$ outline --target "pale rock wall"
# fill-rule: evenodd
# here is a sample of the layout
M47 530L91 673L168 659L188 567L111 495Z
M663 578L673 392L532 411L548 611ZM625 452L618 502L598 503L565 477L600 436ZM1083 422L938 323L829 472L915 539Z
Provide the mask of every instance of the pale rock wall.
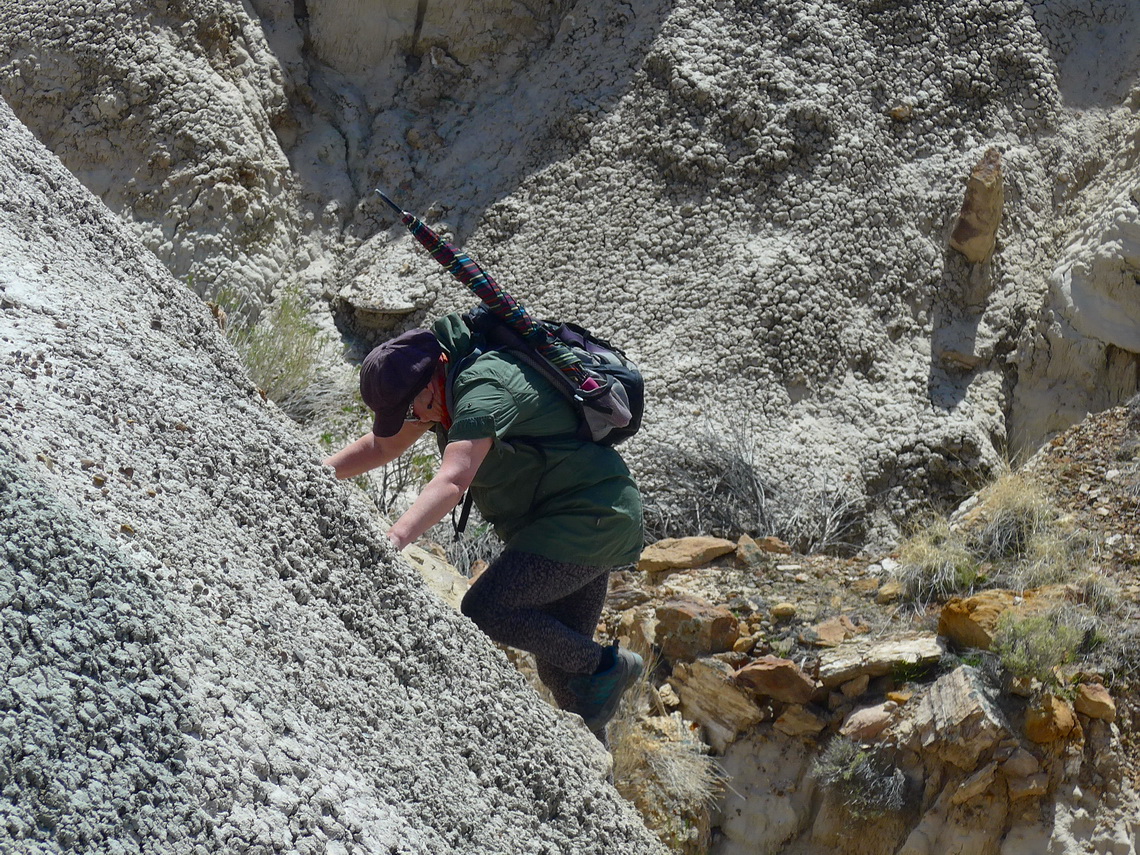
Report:
M606 782L609 757L579 721L543 703L486 637L426 589L420 575L392 551L373 510L352 486L338 482L283 414L259 395L206 308L0 104L0 672L0 852L209 853L573 853L663 851L630 806Z
M168 2L79 0L58 4L19 3L0 6L0 96L86 186L125 219L174 276L207 297L227 292L233 301L261 306L285 272L293 268L298 226L290 166L275 135L275 128L289 119L282 72L257 24L241 5L220 0L172 0Z
M1096 221L1085 228L1061 256L1050 277L1049 310L1042 318L1034 337L1026 343L1023 380L1015 388L1011 434L1015 437L1039 437L1058 432L1089 414L1114 406L1131 397L1140 379L1140 216L1140 169L1135 171L1118 194L1096 212Z

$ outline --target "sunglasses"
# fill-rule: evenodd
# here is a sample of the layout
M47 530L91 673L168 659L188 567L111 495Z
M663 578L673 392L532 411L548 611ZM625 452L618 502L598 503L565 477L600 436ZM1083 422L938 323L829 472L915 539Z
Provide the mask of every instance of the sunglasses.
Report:
M415 414L414 409L415 400L419 397L419 392L410 402L404 418L404 422L412 422L421 423L426 421ZM428 387L431 391L431 396L426 406L429 410L434 406L436 398L435 389L429 385Z

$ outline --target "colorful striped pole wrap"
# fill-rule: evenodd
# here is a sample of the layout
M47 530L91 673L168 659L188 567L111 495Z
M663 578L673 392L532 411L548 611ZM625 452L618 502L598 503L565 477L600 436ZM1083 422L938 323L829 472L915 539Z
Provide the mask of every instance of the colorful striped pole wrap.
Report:
M414 215L400 210L401 221L434 259L458 280L465 285L497 316L521 336L553 364L569 377L576 387L588 391L598 388L598 382L587 374L576 355L566 346L552 338L548 332L531 317L523 305L517 301L472 259L444 240Z

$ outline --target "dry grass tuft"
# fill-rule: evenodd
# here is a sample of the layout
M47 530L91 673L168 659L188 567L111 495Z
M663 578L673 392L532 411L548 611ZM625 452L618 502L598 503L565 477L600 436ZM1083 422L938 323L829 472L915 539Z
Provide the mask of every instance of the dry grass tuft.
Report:
M874 749L858 745L848 738L835 735L814 762L814 774L823 786L833 790L842 804L858 819L871 819L902 810L905 803L905 778L902 772Z
M763 478L763 468L757 458L753 427L746 421L719 428L707 423L695 430L696 450L686 450L668 443L655 442L659 474L672 487L668 494L647 495L645 510L646 534L651 541L669 537L681 537L697 533L736 539L742 532L757 536L775 535L789 544L799 553L849 554L857 550L866 503L857 484L845 478L811 477L809 473L797 483L774 486Z
M993 563L1010 568L1015 576L1025 576L1031 586L1057 581L1068 574L1065 563L1071 552L1068 543L1072 535L1040 484L1007 467L994 482L979 493L980 523L970 530L970 546L981 561Z
M655 670L651 655L647 655L643 676L627 693L617 714L607 730L614 763L614 783L619 792L638 809L646 823L673 852L690 855L707 852L711 837L711 810L723 786L724 776L714 758L708 755L706 747L689 731L679 715L665 716L648 677Z
M483 520L476 508L472 506L470 519L464 532L457 536L454 530L452 518L446 518L429 532L429 536L443 546L448 560L462 575L472 578L474 564L481 561L489 565L500 555L504 547L503 543L495 533L491 525Z
M1042 486L1006 467L995 481L979 492L978 497L981 510L981 524L971 533L971 545L981 560L994 562L1020 559L1027 554L1036 538L1050 530L1058 515L1048 500Z
M668 495L647 494L645 509L646 534L650 540L700 533L726 537L738 536L742 532L770 532L771 524L768 503L769 487L763 482L755 459L751 428L747 423L735 425L726 432L716 429L707 423L695 430L696 451L686 450L677 445L647 439L658 462L659 474L671 488Z
M1066 583L1072 580L1080 568L1075 553L1089 554L1095 550L1078 533L1057 529L1047 529L1039 532L1032 538L1026 552L1020 560L1004 567L995 580L1007 587L1022 591L1047 585Z
M951 596L971 591L979 581L980 573L978 560L968 547L960 534L952 530L948 521L943 517L935 517L904 542L899 550L899 565L894 574L904 584L904 596L911 602L924 603L933 600L943 600Z
M935 517L900 546L900 565L895 574L904 584L906 598L914 602L925 603L971 593L983 584L1020 590L1071 581L1080 571L1080 558L1086 558L1092 547L1054 507L1043 487L1029 478L1006 467L996 480L979 492L977 504L968 511L950 519Z
M1019 473L1006 468L995 482L980 492L977 524L969 528L969 545L980 561L993 564L992 583L1019 590L1070 581L1078 572L1077 555L1085 556L1091 547L1053 505L1041 484Z

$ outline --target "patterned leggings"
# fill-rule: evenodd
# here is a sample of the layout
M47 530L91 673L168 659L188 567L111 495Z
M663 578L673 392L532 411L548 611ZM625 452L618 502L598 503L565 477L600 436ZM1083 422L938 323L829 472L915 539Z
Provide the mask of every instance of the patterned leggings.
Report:
M573 675L593 672L599 664L602 648L593 638L607 593L610 568L574 565L507 549L476 580L463 598L461 609L487 635L494 641L532 653L536 659L539 677L549 689L560 707L567 710L574 701L566 683Z

